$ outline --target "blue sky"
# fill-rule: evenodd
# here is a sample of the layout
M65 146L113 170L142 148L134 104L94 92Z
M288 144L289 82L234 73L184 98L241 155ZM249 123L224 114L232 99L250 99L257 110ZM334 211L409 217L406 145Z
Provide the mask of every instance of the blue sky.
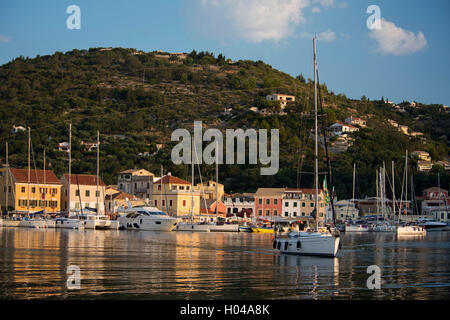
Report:
M241 59L262 60L280 70L295 76L300 73L312 78L312 34L319 34L318 52L320 77L334 93L344 93L351 98L360 98L363 94L372 99L384 97L397 102L404 100L450 105L450 36L450 0L425 1L413 0L380 1L350 0L140 0L127 1L84 0L10 1L0 0L0 65L18 56L33 57L61 51L94 47L118 47L135 48L146 51L160 50L172 52L185 52L205 50L224 55L235 60ZM65 26L68 15L65 8L74 4L81 8L81 30L70 30ZM368 30L366 22L370 15L365 12L369 5L379 5L382 21L380 30Z

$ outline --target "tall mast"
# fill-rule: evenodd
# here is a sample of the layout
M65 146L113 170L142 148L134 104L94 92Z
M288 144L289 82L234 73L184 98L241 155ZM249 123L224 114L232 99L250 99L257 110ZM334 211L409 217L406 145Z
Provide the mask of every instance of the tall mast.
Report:
M353 174L353 180L352 197L352 201L354 204L355 200L355 188L356 172L356 163L354 163Z
M44 183L43 194L44 194L43 201L44 213L45 215L45 211L46 205L45 207L46 201L46 169L46 159L45 148L43 151L44 165L43 163L44 175Z
M378 173L378 169L376 169L376 210L377 218L378 220L379 208L379 183L378 179L379 179Z
M194 138L192 138L191 159L191 222L193 222L194 204L194 163L194 152L192 152L192 148L194 148L195 151Z
M395 176L394 172L395 168L394 165L394 161L392 161L392 199L393 217L393 221L395 222L396 209L395 206L396 205L395 200Z
M163 175L163 167L161 164L161 172L160 187L160 205L162 211L163 209L162 203L163 193L162 189Z
M30 129L28 126L28 169L27 190L28 188L27 197L27 215L29 216L30 197L30 159L30 147L31 143L30 138Z
M70 215L70 210L71 192L71 137L72 127L72 123L70 123L69 126L69 172L68 177L69 175L68 182L68 203L67 205L68 215Z
M405 208L405 213L407 216L408 206L408 149L407 151L406 149L405 171L406 169L405 181L406 185L405 186L405 191L406 193L405 197L406 203Z
M314 89L315 111L315 172L314 170L315 176L315 199L314 199L316 214L316 229L318 225L319 210L318 205L318 188L319 184L318 179L318 112L317 105L318 101L317 92L317 67L316 46L316 42L317 38L315 36L313 40L314 70Z
M97 206L96 204L97 211L97 215L98 215L100 211L99 204L99 131L97 131L97 172L96 177L97 187L96 194Z
M216 219L216 223L217 225L218 217L218 156L219 148L217 140L216 143L216 184L215 188L216 194L216 204L215 209Z
M9 188L9 169L8 152L8 142L6 142L6 193L5 206L5 210L7 214L8 212Z

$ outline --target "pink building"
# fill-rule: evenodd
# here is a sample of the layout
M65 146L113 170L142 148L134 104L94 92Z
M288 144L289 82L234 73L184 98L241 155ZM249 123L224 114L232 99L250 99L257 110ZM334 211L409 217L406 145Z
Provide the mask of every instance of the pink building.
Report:
M282 202L285 190L284 188L259 188L255 194L255 207L254 214L256 218L272 220L277 217L282 217Z

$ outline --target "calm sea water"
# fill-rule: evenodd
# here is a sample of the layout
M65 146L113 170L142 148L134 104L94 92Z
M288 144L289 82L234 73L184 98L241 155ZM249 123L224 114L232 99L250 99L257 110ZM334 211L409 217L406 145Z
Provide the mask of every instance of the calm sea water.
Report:
M272 234L233 233L202 233L74 230L47 230L16 228L0 228L0 299L32 299L36 298L65 299L100 299L107 298L130 299L448 299L450 290L450 232L429 233L423 238L408 237L402 238L386 233L342 234L342 248L338 258L323 258L288 256L272 250ZM367 268L371 265L378 265L381 269L381 290L367 290ZM79 266L81 274L81 290L67 290L67 269L70 264Z

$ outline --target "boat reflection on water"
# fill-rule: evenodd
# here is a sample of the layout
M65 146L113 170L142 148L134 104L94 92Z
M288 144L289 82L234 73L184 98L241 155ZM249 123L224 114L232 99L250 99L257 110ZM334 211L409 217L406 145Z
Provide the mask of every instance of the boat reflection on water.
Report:
M288 291L289 292L287 296L280 297L280 299L316 299L338 295L339 281L339 258L328 258L307 256L289 255L277 255L275 258L275 264L280 266L280 272L284 272L284 277L287 277L286 282L292 284ZM295 288L296 290L291 290Z

